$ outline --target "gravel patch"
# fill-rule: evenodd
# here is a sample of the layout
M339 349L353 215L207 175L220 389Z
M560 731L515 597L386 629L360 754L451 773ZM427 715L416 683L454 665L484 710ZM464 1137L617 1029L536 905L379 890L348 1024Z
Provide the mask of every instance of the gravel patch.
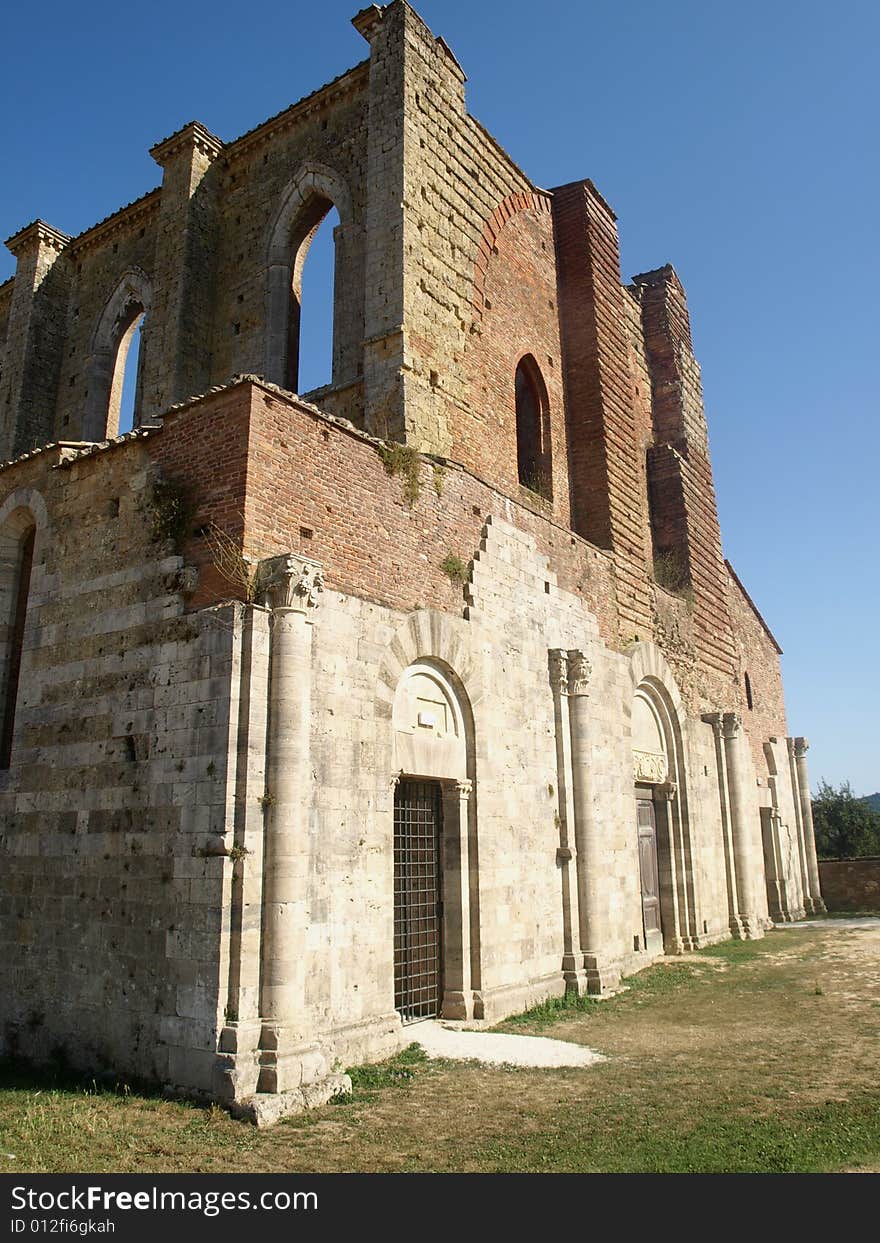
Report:
M564 1067L581 1067L607 1060L603 1055L584 1046L570 1042L540 1037L468 1031L446 1026L442 1022L427 1020L411 1028L413 1040L422 1046L430 1059L472 1060L491 1065L508 1065L537 1068Z

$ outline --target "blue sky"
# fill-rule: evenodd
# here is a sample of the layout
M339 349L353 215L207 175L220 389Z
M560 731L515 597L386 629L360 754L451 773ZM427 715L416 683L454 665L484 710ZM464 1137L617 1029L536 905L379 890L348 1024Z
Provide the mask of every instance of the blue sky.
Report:
M435 33L444 35L468 74L468 107L540 186L590 176L618 213L624 277L672 261L687 288L705 395L725 550L783 647L790 732L811 737L811 779L851 780L857 794L880 790L876 705L880 688L873 646L880 611L876 519L880 439L876 393L878 253L876 238L879 7L867 0L845 0L837 6L808 0L742 0L736 5L690 0L526 4L521 0L422 0L417 7ZM156 0L147 7L83 0L75 11L49 0L40 5L14 5L4 15L5 68L0 83L4 173L0 205L0 236L6 237L37 216L73 235L160 182L147 148L194 117L228 141L365 57L368 48L349 23L358 3L199 2ZM0 255L0 281L13 274L14 260Z

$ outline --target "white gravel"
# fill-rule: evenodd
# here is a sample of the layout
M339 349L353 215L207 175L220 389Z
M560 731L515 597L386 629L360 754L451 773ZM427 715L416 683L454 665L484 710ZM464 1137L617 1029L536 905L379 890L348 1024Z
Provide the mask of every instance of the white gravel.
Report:
M411 1027L412 1039L423 1047L430 1059L472 1060L491 1065L510 1065L524 1067L582 1067L606 1060L604 1056L586 1047L569 1042L539 1037L462 1030L429 1019Z

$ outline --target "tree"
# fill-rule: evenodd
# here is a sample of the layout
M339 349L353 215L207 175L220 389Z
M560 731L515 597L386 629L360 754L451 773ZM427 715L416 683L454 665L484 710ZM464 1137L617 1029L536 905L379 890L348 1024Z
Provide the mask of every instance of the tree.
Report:
M854 796L849 781L843 782L838 789L821 779L816 797L812 801L812 806L817 852L820 858L849 858L880 854L880 814L863 800Z

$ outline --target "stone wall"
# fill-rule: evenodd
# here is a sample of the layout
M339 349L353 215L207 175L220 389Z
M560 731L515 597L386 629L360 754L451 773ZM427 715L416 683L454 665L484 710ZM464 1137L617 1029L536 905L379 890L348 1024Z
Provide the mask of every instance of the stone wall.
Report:
M865 857L845 860L820 860L818 865L823 897L829 911L852 911L861 910L880 911L880 858Z
M229 727L230 625L227 612L185 613L192 577L168 544L154 539L153 467L141 443L134 440L82 463L55 449L22 462L5 473L1 521L24 505L36 520L37 531L11 767L0 774L0 850L3 856L1 994L3 1047L39 1058L54 1054L74 1062L202 1088L209 1086L216 1044L218 989L218 939L227 916L224 889L231 864L213 852L225 822L226 743Z

